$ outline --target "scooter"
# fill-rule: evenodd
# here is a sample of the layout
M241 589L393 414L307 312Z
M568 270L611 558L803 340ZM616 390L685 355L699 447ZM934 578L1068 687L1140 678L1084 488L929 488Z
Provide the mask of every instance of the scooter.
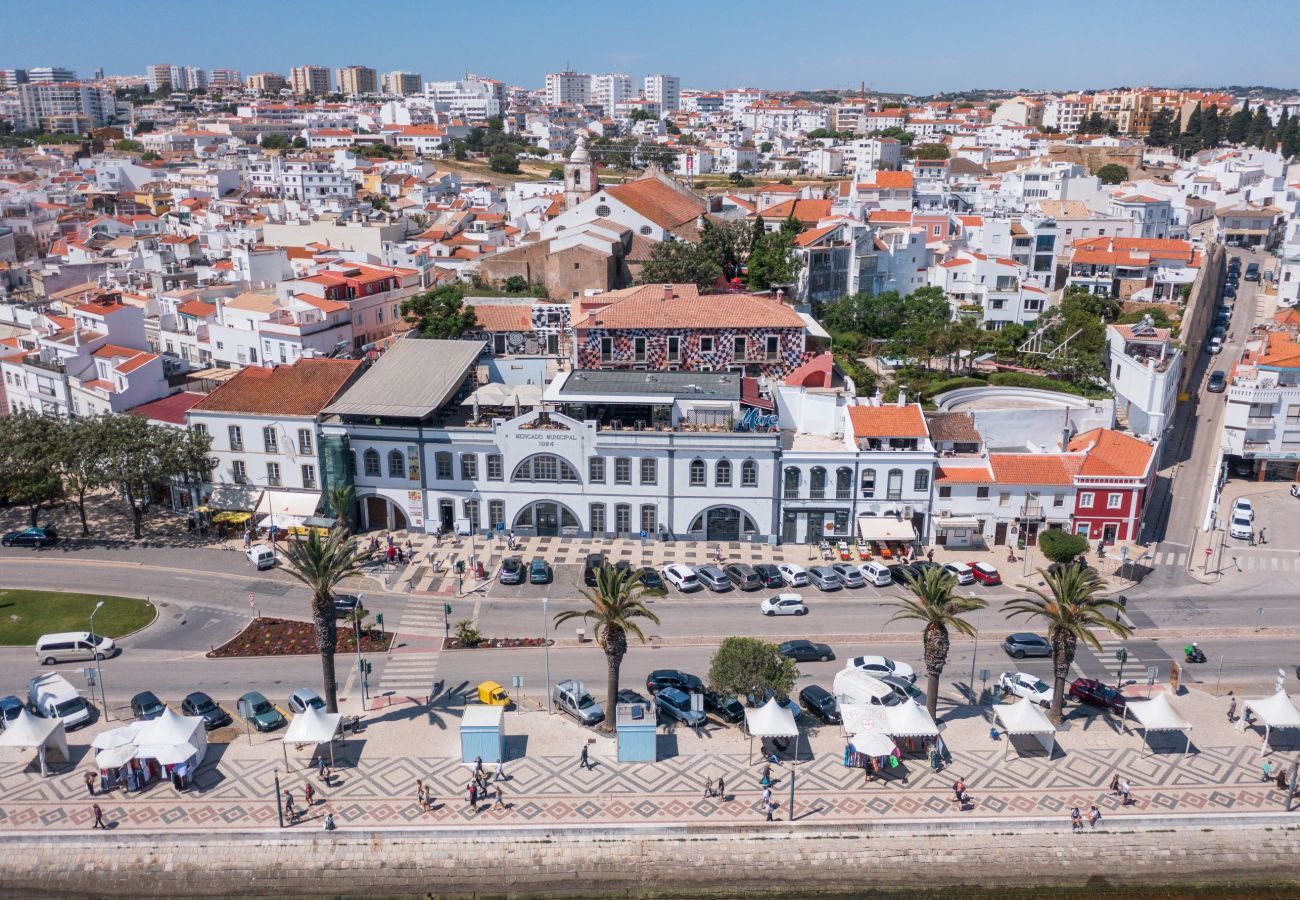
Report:
M1184 647L1185 661L1188 663L1202 663L1206 662L1206 657L1203 651L1197 645L1188 645Z

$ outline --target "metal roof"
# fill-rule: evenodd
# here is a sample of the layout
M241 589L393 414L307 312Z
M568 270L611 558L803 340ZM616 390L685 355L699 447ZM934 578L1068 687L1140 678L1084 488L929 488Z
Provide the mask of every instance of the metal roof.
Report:
M339 399L324 410L325 414L420 419L425 418L451 400L479 359L483 345L480 341L427 339L408 337L398 341L351 387Z
M733 373L705 373L699 372L578 370L571 373L558 392L559 398L564 399L578 395L617 395L671 396L683 399L739 400L741 396L741 376Z

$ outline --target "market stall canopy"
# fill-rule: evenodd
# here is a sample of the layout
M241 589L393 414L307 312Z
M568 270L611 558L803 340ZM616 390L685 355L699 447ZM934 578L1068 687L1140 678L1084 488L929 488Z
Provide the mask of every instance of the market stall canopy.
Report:
M215 484L206 505L213 509L251 512L255 509L263 492L261 488L252 485L234 484Z
M330 741L339 729L341 713L329 713L309 705L303 712L294 716L286 730L283 739L284 743L307 744L317 744Z
M1023 698L1018 703L995 706L995 713L1005 732L1012 735L1032 735L1055 734L1056 727L1038 705L1027 698Z
M895 743L891 737L883 733L870 731L862 731L852 737L850 745L853 751L868 756L876 758L897 755L898 751Z
M858 517L858 531L862 539L868 541L885 541L912 542L917 539L917 533L911 521L904 519L900 520L892 516L865 516Z
M1144 701L1129 700L1126 705L1126 712L1132 715L1146 731L1183 731L1192 728L1191 724L1177 712L1164 694L1158 694L1154 698Z
M267 490L258 502L256 512L262 517L259 521L260 526L287 530L290 526L302 526L306 520L314 516L319 505L321 496L320 492L304 491L283 491Z
M203 717L182 717L167 707L161 715L144 723L136 735L137 757L154 759L164 765L175 765L193 758L201 764L206 753L207 743Z
M762 738L769 737L798 737L799 729L792 712L784 707L774 697L757 709L749 708L745 709L746 724L748 732L753 736Z
M841 703L839 707L844 732L850 736L869 731L886 733L886 723L884 713L885 707L868 704L848 703Z
M1285 691L1279 691L1269 697L1244 699L1243 706L1258 716L1263 724L1270 728L1300 728L1300 711L1295 706Z
M47 759L48 750L57 750L61 755L61 759L66 762L70 760L65 730L61 719L54 718L48 719L35 716L25 709L20 709L18 715L6 723L6 727L0 733L0 747L12 747L37 750L42 774L48 774Z
M144 725L144 722L134 722L123 726L102 732L94 737L91 743L92 749L101 750L127 745L133 745L137 734Z
M939 729L927 710L913 702L905 702L885 709L885 729L887 733L896 737L930 737L939 735Z
M135 744L125 744L102 750L96 755L96 766L101 769L113 769L121 767L136 757L138 748Z

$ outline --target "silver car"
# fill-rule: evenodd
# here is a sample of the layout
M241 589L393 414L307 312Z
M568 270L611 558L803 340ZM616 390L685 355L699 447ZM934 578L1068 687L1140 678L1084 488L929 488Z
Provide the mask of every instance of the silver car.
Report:
M839 590L842 586L842 580L837 572L830 567L819 566L810 568L807 574L811 584L825 591Z
M704 566L697 569L695 574L700 582L715 592L723 592L732 590L732 584L723 570L713 566Z
M839 575L842 585L846 588L859 588L865 586L865 581L858 566L850 563L841 563L830 566L830 568Z

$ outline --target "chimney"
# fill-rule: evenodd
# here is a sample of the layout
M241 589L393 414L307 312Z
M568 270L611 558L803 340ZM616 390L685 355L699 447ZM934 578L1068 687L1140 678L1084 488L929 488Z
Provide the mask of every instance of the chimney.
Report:
M775 295L775 299L779 304L783 304L784 293L783 289L778 288Z
M907 404L907 394L905 390L900 390L898 395L897 404L898 407L905 407Z
M663 297L664 301L671 301L674 297L673 285L669 284L663 284Z

